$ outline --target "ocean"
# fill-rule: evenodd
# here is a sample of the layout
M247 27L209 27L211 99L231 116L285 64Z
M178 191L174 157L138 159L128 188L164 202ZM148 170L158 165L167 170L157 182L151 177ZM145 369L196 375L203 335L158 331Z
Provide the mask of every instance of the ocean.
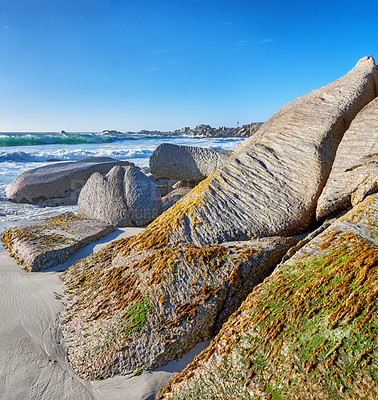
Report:
M14 225L16 221L21 220L38 219L53 216L66 211L77 212L77 206L43 207L25 204L17 204L7 201L5 194L5 188L11 181L24 171L47 165L52 162L79 160L87 156L106 156L121 160L127 160L140 167L148 167L150 155L159 144L164 143L187 145L218 149L233 150L242 139L238 138L212 138L185 136L158 136L134 134L126 134L106 135L99 133L40 133L20 132L18 133L0 133L0 233L9 226Z

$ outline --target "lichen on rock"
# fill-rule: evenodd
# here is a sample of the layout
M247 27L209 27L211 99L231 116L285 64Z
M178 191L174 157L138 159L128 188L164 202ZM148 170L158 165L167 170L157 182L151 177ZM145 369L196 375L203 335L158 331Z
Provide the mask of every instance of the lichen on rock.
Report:
M375 399L378 395L377 353L378 333L378 242L375 234L377 230L378 194L369 197L357 207L334 223L320 235L310 242L254 290L224 325L209 347L204 351L163 389L158 399L194 399L225 398L250 399L255 398L274 399Z

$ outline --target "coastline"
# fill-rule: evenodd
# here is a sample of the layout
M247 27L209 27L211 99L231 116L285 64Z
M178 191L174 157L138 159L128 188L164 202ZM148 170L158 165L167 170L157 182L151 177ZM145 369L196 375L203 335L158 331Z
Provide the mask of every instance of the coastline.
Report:
M208 343L201 343L180 359L150 372L145 372L138 376L118 376L100 381L85 381L76 376L66 359L65 344L61 331L60 321L65 310L64 287L59 278L59 272L67 268L79 259L99 250L112 240L138 234L144 228L121 228L98 241L90 244L80 250L64 263L43 272L25 272L4 249L0 250L0 318L2 322L0 326L0 357L2 361L0 368L0 385L2 389L0 399L13 400L21 398L25 400L40 399L120 400L125 398L125 392L129 400L153 399L174 374L181 372ZM31 221L19 221L11 225L27 225Z

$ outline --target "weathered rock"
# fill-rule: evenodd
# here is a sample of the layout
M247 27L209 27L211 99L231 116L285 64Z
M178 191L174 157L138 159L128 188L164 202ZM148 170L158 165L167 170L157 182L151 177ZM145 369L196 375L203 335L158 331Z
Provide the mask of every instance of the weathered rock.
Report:
M82 189L79 196L78 205L78 213L81 218L93 219L112 224L116 226L142 226L146 225L158 216L161 212L162 205L161 204L160 194L152 181L145 176L137 167L124 167L116 166L104 177L98 173L93 174Z
M64 329L65 337L71 345L67 353L75 371L86 378L107 377L117 373L125 374L156 367L184 354L197 344L210 338L223 321L238 307L254 286L266 276L289 248L296 243L296 239L274 237L242 243L229 243L224 246L198 248L194 246L188 246L147 251L140 251L133 238L115 242L100 252L76 263L64 273L63 280L75 294L67 314Z
M150 158L150 173L164 177L169 177L178 180L200 181L208 176L223 165L231 154L231 151L208 149L198 147L177 145L167 143L163 143L156 148Z
M30 203L34 204L51 198L69 198L71 193L76 191L82 187L90 176L95 172L103 174L108 172L116 165L134 165L126 161L120 161L114 160L109 162L107 157L105 162L92 161L84 162L81 161L52 164L42 167L26 171L13 180L6 188L6 195L8 200L19 203Z
M78 215L82 218L91 219L118 226L133 226L130 217L129 211L124 199L124 169L119 166L114 166L104 178L100 173L95 173L89 178L84 186L81 190L78 200Z
M37 271L47 269L64 262L74 253L82 247L107 235L115 230L113 226L93 221L83 220L69 213L65 213L58 216L39 221L32 225L20 228L15 227L7 230L3 233L1 239L11 255L26 269L30 271Z
M316 213L319 220L329 215L355 205L362 200L368 195L378 190L378 98L376 98L360 111L352 122L339 145L329 178L324 188L318 201Z
M188 193L189 193L191 189L186 187L181 187L176 189L175 189L165 196L162 199L163 212L164 212L178 201Z
M246 240L252 237L262 237L276 235L290 235L307 229L315 218L315 211L318 198L330 172L336 150L342 136L357 113L377 95L377 70L372 57L365 57L345 76L330 84L306 95L283 107L250 138L244 142L226 164L200 183L196 188L162 215L143 235L153 239L155 243L174 243L178 240L199 245L220 243L231 240Z
M124 195L132 223L136 226L146 226L160 214L162 210L161 198L159 190L157 188L149 178L136 168L130 167L125 167L124 185Z
M378 325L378 234L376 221L378 216L378 195L372 195L303 247L297 254L278 269L249 295L238 311L232 315L212 342L182 373L173 378L161 392L157 400L182 399L236 398L241 399L269 398L300 399L378 399L377 363Z

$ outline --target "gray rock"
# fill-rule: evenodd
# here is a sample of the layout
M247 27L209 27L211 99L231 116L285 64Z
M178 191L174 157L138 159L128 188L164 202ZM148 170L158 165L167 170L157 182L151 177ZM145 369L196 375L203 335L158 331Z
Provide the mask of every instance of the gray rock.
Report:
M161 198L159 190L149 178L136 168L130 167L125 167L124 186L124 195L132 223L136 226L146 226L160 214L162 210Z
M198 147L176 145L164 143L156 148L150 158L150 173L164 177L169 177L178 180L200 181L208 176L223 165L231 154L231 152L222 150L206 149Z
M79 210L78 213L81 218L92 219L112 224L116 226L142 226L146 225L158 216L161 212L161 203L160 194L152 181L145 176L137 167L124 167L116 166L104 177L98 173L93 174L82 189L79 196L78 205Z
M148 238L155 237L155 242L168 243L174 245L177 241L199 245L213 244L231 240L246 240L252 237L260 237L295 234L307 230L314 220L317 201L330 173L337 147L344 133L357 113L377 95L378 81L378 72L372 57L365 57L345 76L284 106L249 139L243 142L223 167L201 182L198 186L161 216L155 224L141 234Z
M6 195L8 200L19 203L29 203L34 204L52 198L68 198L72 193L83 187L89 177L95 172L103 174L108 172L116 165L134 165L126 161L115 161L95 162L83 161L52 164L42 167L26 171L13 180L6 188Z
M192 190L191 189L187 187L182 187L175 189L162 198L163 213L167 210L188 193Z
M133 226L130 217L129 211L124 199L124 189L123 185L124 173L124 169L119 166L114 166L104 178L100 173L94 173L88 180L82 189L79 196L78 203L78 215L83 218L96 220L118 226Z
M366 195L370 194L378 190L378 98L376 98L360 111L352 122L339 145L329 178L324 188L318 201L316 213L319 220L340 210L354 206L364 199Z
M6 230L2 235L1 239L12 257L13 257L26 269L30 271L37 271L44 270L65 262L68 258L82 247L107 235L115 230L114 226L94 221L84 220L69 213L66 213L37 222L32 225L20 228L16 227Z

